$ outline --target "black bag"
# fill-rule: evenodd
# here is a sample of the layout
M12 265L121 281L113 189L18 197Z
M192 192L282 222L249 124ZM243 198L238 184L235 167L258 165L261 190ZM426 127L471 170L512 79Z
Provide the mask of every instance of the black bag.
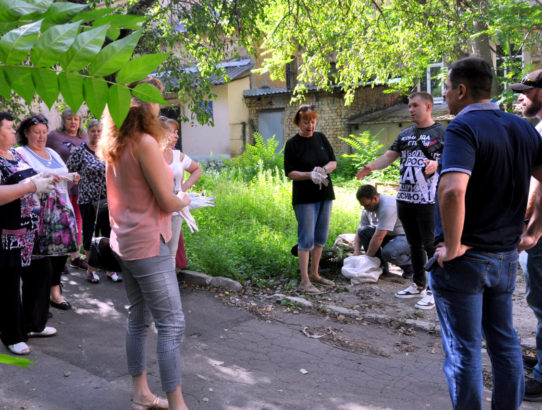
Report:
M116 258L113 251L110 246L109 238L103 237L93 237L91 243L87 263L92 267L111 272L121 272L121 267Z
M121 267L115 256L113 251L110 246L109 238L103 237L93 237L91 243L87 262L89 266L111 272L121 272ZM96 215L94 224L93 233L95 232L99 213L101 207L103 210L103 202L107 206L107 200L104 198L95 202L96 210Z

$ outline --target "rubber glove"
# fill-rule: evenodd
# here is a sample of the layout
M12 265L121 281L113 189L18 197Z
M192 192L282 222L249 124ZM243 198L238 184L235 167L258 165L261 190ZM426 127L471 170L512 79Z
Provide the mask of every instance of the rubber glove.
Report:
M41 194L45 193L46 194L50 193L54 188L53 180L53 176L46 176L43 172L33 176L27 179L35 185L36 189L36 193Z
M199 230L195 221L190 212L189 207L190 206L186 206L179 211L178 212L181 217L186 223L192 234L195 231L199 231Z
M322 185L326 186L330 183L329 182L327 178L327 174L322 174L316 171L312 171L310 175L311 175L311 179L314 184L319 185L320 190L322 187Z
M190 210L191 210L203 207L214 207L214 201L216 197L214 196L207 197L196 193L190 193L186 194L191 198L191 201L189 205L188 205Z

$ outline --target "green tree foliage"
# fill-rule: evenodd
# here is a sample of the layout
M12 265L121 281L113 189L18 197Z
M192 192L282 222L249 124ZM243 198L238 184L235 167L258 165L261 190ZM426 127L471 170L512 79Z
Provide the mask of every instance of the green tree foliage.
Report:
M372 136L369 131L366 131L357 135L350 135L348 138L338 137L348 144L354 151L352 154L343 154L342 157L349 159L353 167L353 169L350 174L350 178L354 174L366 164L378 158L383 152L382 150L384 145L379 142L376 136ZM371 179L376 179L383 182L399 182L399 161L395 161L389 166L383 170L373 171L371 174Z
M263 71L269 71L274 78L284 78L284 66L296 58L298 65L298 82L295 93L302 93L309 84L328 90L333 86L340 86L345 93L347 103L352 101L355 89L361 84L372 82L381 83L395 78L394 87L407 92L419 79L429 64L444 59L450 61L468 54L483 54L497 43L507 52L513 47L516 51L527 50L541 38L542 26L541 0L478 0L474 1L454 0L269 0L265 10L265 19L261 21L262 30L266 33L263 46L266 54ZM517 70L509 76L518 76Z
M94 116L100 117L106 104L116 124L120 126L126 117L131 95L151 102L166 103L160 92L147 84L141 84L130 90L126 84L132 81L140 80L153 72L168 55L164 54L145 59L132 57L142 33L142 25L147 19L143 17L117 14L115 9L104 8L90 11L86 5L48 0L0 0L0 97L10 100L13 91L29 105L36 94L50 107L62 96L66 103L76 112L85 101ZM131 33L119 39L121 28ZM118 72L117 81L107 77Z
M237 0L207 0L203 1L183 0L169 0L163 1L143 0L135 1L127 1L127 12L149 16L143 26L144 34L136 50L142 54L171 51L171 55L160 68L160 76L164 79L168 91L175 91L180 101L187 104L192 114L191 120L203 123L212 122L204 103L215 97L212 91L213 79L223 78L228 81L221 63L227 60L253 54L261 36L258 20L264 19L264 0L241 1Z

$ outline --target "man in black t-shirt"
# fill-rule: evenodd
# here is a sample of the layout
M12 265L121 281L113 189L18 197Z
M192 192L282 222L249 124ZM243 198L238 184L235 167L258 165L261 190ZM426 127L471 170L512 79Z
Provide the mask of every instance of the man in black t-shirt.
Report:
M436 171L438 162L443 149L444 127L432 119L433 98L428 92L417 92L409 95L409 111L414 124L400 132L398 136L389 149L380 157L364 166L357 174L358 179L364 178L374 170L384 169L400 157L400 183L397 198L397 211L411 249L411 255L412 265L402 273L404 278L413 278L413 283L407 288L396 293L397 298L423 298L416 303L415 307L421 309L431 309L435 306L432 292L427 289L427 279L424 267L427 258L431 257L435 253L434 236L434 213L435 193L438 176Z

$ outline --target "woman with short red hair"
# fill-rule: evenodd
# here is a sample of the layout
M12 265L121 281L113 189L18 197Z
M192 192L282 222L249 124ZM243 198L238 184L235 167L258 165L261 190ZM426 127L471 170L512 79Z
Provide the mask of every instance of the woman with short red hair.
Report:
M306 293L315 294L322 293L311 282L326 286L334 286L334 282L320 276L318 269L323 247L327 241L332 204L335 198L332 183L328 174L334 170L337 165L332 147L323 133L315 132L318 114L315 106L303 105L297 110L293 121L295 125L299 127L299 132L286 143L284 154L285 173L293 182L293 192L292 201L298 225L298 251L301 279L299 289ZM309 253L312 258L310 275L308 270L309 260Z

